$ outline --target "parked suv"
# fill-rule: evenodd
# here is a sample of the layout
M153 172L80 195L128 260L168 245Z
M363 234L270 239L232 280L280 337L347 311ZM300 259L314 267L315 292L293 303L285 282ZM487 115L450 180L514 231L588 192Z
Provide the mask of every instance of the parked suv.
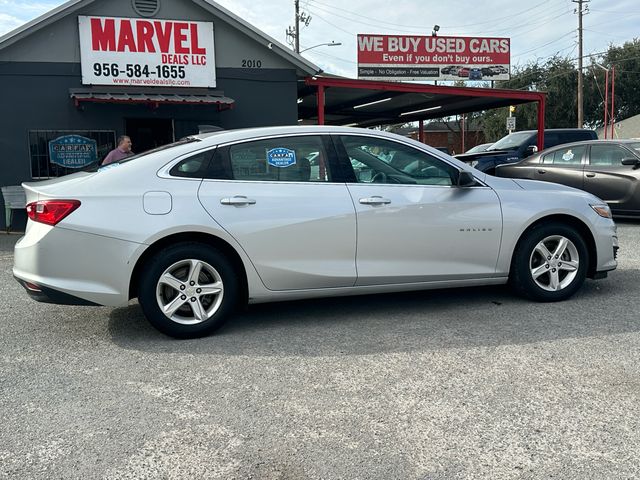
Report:
M537 129L512 133L506 136L496 142L484 152L455 155L458 159L467 163L479 170L492 175L495 173L495 168L499 165L517 162L531 155L537 151ZM596 132L592 130L575 128L565 129L545 129L544 134L544 148L577 141L597 139Z

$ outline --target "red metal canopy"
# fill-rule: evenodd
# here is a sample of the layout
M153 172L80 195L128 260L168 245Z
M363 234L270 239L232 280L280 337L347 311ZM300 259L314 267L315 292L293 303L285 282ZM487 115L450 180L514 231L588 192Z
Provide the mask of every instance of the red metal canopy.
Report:
M299 90L299 118L304 121L312 121L322 124L346 125L363 127L425 120L531 102L538 102L538 148L542 150L544 143L544 122L546 94L544 92L433 85L399 82L370 81L335 77L316 76L305 79L305 87Z
M69 94L77 107L81 102L110 103L148 104L152 105L169 104L192 105L215 105L220 110L232 108L235 101L231 98L225 96L220 92L203 89L147 89L132 87L125 88L108 86L106 87L95 87L79 89L70 89Z

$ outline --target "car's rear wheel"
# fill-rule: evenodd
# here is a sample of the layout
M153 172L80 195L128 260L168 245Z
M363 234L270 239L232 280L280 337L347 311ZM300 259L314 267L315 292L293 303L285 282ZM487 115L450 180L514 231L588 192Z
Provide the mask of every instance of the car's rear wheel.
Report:
M230 262L217 249L198 243L182 243L167 248L159 252L146 264L140 280L138 299L144 313L150 323L163 333L178 338L190 338L202 336L212 332L222 324L235 305L238 297L238 281L237 276Z
M586 244L579 232L569 226L558 223L550 223L536 226L523 237L516 248L512 262L511 283L517 292L531 299L544 302L564 300L573 295L582 285L585 279L589 261Z

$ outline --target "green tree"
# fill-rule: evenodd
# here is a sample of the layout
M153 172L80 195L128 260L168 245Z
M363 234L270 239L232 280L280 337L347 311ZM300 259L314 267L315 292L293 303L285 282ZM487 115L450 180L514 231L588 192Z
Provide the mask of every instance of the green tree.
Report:
M591 65L585 70L585 77L588 81L585 87L585 102L589 107L585 106L585 120L591 125L598 127L603 125L605 89L605 71L596 65L599 65L610 70L615 66L615 103L614 117L617 122L640 113L640 39L633 39L632 41L626 42L621 46L610 46L605 54L592 59ZM611 99L609 99L609 108L611 108Z
M543 64L531 63L516 70L509 81L497 82L497 87L510 89L543 91L547 93L545 124L547 128L576 127L577 119L577 70L570 59L557 56L553 56ZM508 107L486 112L484 116L484 130L488 141L497 140L506 134L506 118L509 114ZM537 104L523 104L517 106L515 114L518 130L537 129Z

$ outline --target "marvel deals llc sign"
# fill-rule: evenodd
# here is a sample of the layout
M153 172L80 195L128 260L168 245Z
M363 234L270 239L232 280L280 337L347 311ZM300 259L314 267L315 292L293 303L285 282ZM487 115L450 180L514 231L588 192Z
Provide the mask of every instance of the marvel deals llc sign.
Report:
M181 21L177 20L151 20L132 18L98 17L78 16L79 26L81 61L83 84L154 86L216 87L213 24L209 22Z

